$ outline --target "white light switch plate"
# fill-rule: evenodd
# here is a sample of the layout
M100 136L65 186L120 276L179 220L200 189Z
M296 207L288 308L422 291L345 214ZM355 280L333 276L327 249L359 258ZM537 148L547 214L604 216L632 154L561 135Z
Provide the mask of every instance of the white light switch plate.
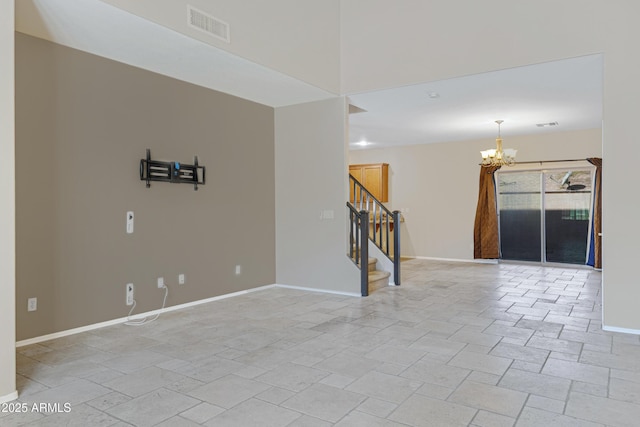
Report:
M129 211L127 212L126 221L126 230L127 234L132 234L134 230L134 213L133 211Z

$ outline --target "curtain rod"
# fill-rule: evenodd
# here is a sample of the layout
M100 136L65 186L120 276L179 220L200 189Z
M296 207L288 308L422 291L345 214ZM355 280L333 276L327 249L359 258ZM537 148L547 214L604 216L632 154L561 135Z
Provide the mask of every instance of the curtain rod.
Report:
M557 160L549 160L537 161L533 161L515 162L515 164L531 164L554 163L567 162L584 161L588 161L586 158L584 159L577 159Z
M557 160L552 160L534 161L530 161L516 162L512 165L525 164L537 164L550 163L554 163L571 162L584 161L588 162L589 161L585 158L586 159L577 159ZM481 165L482 166L481 162L479 165Z

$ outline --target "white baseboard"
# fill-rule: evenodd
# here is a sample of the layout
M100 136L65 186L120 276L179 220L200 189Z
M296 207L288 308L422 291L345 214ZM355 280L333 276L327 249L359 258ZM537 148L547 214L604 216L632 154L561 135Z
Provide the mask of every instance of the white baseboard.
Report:
M640 335L640 330L638 329L634 329L622 328L610 326L603 325L602 328L604 331L622 333L627 334Z
M15 391L5 396L0 396L0 403L3 403L12 401L17 399L18 397L18 393L19 392Z
M500 262L496 259L463 259L441 258L435 257L413 256L407 256L406 258L420 259L427 260L439 261L450 262L470 263L485 264L497 264Z
M134 315L129 318L124 317L71 329L28 339L16 342L16 347L21 347L67 336L106 327L124 323L130 320L137 320L156 315L216 301L276 287L294 289L315 292L325 293L355 297L361 297L360 293L353 293L312 288L286 285L272 284L209 298L190 302Z
M272 284L250 289L222 295L205 299L190 302L134 315L129 318L124 317L89 325L84 326L24 340L16 342L16 347L21 347L46 341L92 330L124 323L130 320L138 320L143 318L186 308L215 301L233 297L270 288L277 286Z
M360 293L355 293L339 291L330 290L314 288L286 285L276 284L275 287L292 289L299 290L314 292L325 293L337 295L347 296L354 297L361 297Z

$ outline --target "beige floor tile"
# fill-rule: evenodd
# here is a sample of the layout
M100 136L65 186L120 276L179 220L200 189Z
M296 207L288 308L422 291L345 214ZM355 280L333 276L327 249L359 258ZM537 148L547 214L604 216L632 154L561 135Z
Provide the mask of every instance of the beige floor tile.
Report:
M470 369L453 366L426 360L415 363L400 374L403 377L420 381L439 386L446 387L452 389L457 387L471 373Z
M202 425L191 420L185 418L181 416L174 416L160 423L155 425L154 427L196 427ZM130 426L127 423L126 426Z
M523 371L515 369L509 369L499 382L499 386L532 394L558 400L566 400L572 383L569 379Z
M511 368L536 373L540 373L542 370L544 363L538 363L526 362L519 360L514 360L514 361L511 366Z
M582 350L582 343L558 339L537 336L533 336L526 345L529 347L559 352L579 355Z
M399 406L388 418L389 419L409 426L424 427L444 427L467 426L476 414L477 410L466 406L414 394Z
M146 426L152 426L170 418L200 403L198 400L191 398L179 393L164 389L159 389L150 393L131 400L125 403L109 408L106 412L111 415L135 426L145 427Z
M275 386L290 390L296 392L303 390L312 384L318 382L329 375L329 372L294 364L284 364L260 376L256 377L256 380Z
M189 392L188 395L214 405L220 406L228 409L272 387L262 382L247 379L233 375L228 375Z
M334 387L343 389L353 382L354 380L353 378L340 375L336 374L329 374L318 382L320 383Z
M543 374L563 378L595 384L604 385L608 385L609 375L609 369L575 362L553 359L549 358L547 361L542 371Z
M332 427L334 424L327 421L306 415L303 415L288 425L287 427Z
M112 392L101 396L97 398L86 402L86 404L90 406L99 410L103 411L112 407L126 402L132 399L131 397L121 393L117 392Z
M572 392L569 397L566 408L565 414L571 416L584 420L595 422L618 427L627 427L637 426L640 418L640 405L616 400L579 393Z
M640 383L640 371L634 371L615 369L611 369L610 376L613 380L614 378L621 379L627 381L631 381L636 383Z
M550 314L545 320L552 322L564 324L564 329L585 332L587 331L590 323L590 319L573 316L563 316L552 314Z
M474 382L486 384L491 385L497 385L501 378L500 375L491 374L484 372L477 371L473 371L466 379L466 380Z
M572 417L551 412L545 411L541 409L526 407L522 412L516 424L516 427L538 427L542 426L549 427L604 427L604 424L595 423Z
M640 372L640 358L624 356L617 354L611 354L586 350L584 350L580 356L580 362L591 365L628 371L636 372Z
M442 400L446 400L450 396L454 389L449 388L427 383L426 383L416 391L416 393L427 397L434 398Z
M261 424L318 427L338 425L476 426L529 425L561 426L628 425L637 418L640 399L640 337L601 331L600 273L582 269L510 264L491 265L423 260L404 260L402 287L385 287L364 299L291 289L273 288L165 314L147 328L134 328L118 325L20 348L16 354L20 399L70 399L78 410L69 414L0 414L0 424L11 426L39 420L33 425L152 425L169 426Z
M373 371L366 374L344 389L350 391L378 399L399 404L421 387L423 383L419 381L404 378Z
M448 338L449 340L459 342L492 348L494 346L501 340L501 337L499 336L489 334L485 334L478 330L474 331L468 328L463 328L452 335Z
M224 408L219 407L205 402L203 402L181 413L180 416L196 423L201 424L207 421L217 415L225 411Z
M609 386L602 384L597 384L573 380L572 383L571 391L576 392L593 395L593 396L608 397L609 391Z
M480 410L473 420L472 423L473 426L484 427L512 427L515 423L516 419L514 418L489 412L482 410Z
M69 403L73 406L86 402L107 394L112 393L110 389L89 381L82 379L75 381L66 383L60 386L44 390L40 392L20 398L20 401L31 404L36 403L61 403L59 404Z
M363 403L358 406L357 410L377 417L384 418L388 416L392 411L396 409L398 405L387 401L373 398L367 398Z
M337 427L406 427L406 424L401 424L382 418L377 417L373 415L357 411L353 411L343 418L343 419L334 425Z
M317 418L334 423L338 421L363 402L367 398L364 395L320 384L315 384L310 387L295 395L283 403L281 406Z
M483 334L488 334L502 336L502 337L520 340L528 340L534 334L535 330L522 327L509 326L505 325L496 324L497 322L483 330Z
M455 390L447 400L447 401L485 410L510 417L516 417L519 413L524 405L527 398L527 394L522 392L500 387L468 381L465 381L462 385Z
M182 375L166 370L155 367L149 367L142 370L134 372L129 374L104 383L106 387L132 397L137 397L164 386L178 382L186 378Z
M267 390L256 395L254 397L266 401L266 402L278 405L295 395L295 392L288 390L276 387L272 387Z
M293 411L256 399L250 399L241 403L233 408L211 418L205 425L213 427L263 426L284 427L301 417L300 413Z
M111 416L106 413L85 404L81 404L79 405L74 405L71 410L73 413L74 425L79 427L82 426L109 427L117 424L120 420ZM45 427L64 426L68 426L68 413L61 411L50 415L31 424ZM0 424L5 425L1 418L0 419Z
M499 342L490 352L491 355L505 358L518 360L528 362L541 364L545 362L550 353L550 350L541 349L508 343Z
M425 331L441 333L446 335L450 335L462 328L462 324L458 323L453 323L441 321L431 320L425 320L418 325L418 329Z
M48 389L49 387L45 386L45 385L18 374L16 377L16 386L17 390L20 390L20 396L23 397Z
M464 343L449 341L444 338L440 338L430 335L426 335L414 342L410 347L430 353L453 356L463 349L466 344Z
M121 356L112 358L101 363L105 366L123 373L127 374L147 367L156 365L173 359L174 358L161 354L146 349L144 350L129 352Z
M198 361L187 362L174 359L170 361L158 364L157 367L174 372L183 376L189 377L200 381L207 382L213 381L229 374L244 370L247 366L237 361L222 358L215 356L211 356L207 359L202 359Z
M396 364L405 367L413 364L422 358L426 353L422 350L414 348L410 348L399 346L383 345L375 348L365 355L366 358L384 362Z
M560 414L564 414L565 404L565 400L556 400L540 396L533 395L529 395L526 406L533 408L540 409L550 412Z
M505 358L466 351L460 351L447 365L473 370L476 370L492 374L500 375L504 374L514 360Z
M367 359L359 355L347 352L344 352L331 357L313 366L315 368L339 374L347 377L358 378L374 369L378 366L382 364L382 362L370 359Z
M29 410L25 412L6 409L8 410L5 412L0 412L0 423L3 427L6 426L12 427L17 426L21 426L38 420L43 423L47 415L36 411ZM19 399L16 403L22 403ZM69 417L67 413L67 420Z

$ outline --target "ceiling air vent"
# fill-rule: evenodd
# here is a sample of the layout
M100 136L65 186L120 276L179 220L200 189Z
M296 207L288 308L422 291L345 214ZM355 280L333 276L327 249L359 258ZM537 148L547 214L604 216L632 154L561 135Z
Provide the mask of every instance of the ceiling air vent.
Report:
M556 122L543 123L539 123L535 125L538 127L548 127L557 126L558 124L557 120Z
M225 22L193 7L189 5L187 6L188 12L188 25L193 28L197 29L215 37L228 43L230 43L230 32L229 25Z

